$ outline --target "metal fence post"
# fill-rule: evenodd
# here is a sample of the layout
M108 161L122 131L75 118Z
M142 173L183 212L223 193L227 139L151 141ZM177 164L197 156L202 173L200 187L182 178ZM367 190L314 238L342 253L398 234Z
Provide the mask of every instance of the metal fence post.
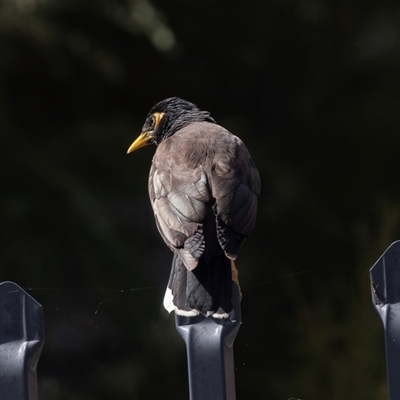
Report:
M0 400L37 400L38 396L36 368L44 342L42 306L37 302L21 288L13 282L4 282L0 284Z
M389 399L391 400L400 399L400 240L391 244L370 270L372 301L383 323L385 334L386 359Z
M188 365L190 400L236 400L233 353L233 344L241 323L240 303L238 287L233 283L233 310L228 319L219 320L211 317L205 318L204 316L190 317L184 317L176 315L175 320L178 332L184 340L186 344Z

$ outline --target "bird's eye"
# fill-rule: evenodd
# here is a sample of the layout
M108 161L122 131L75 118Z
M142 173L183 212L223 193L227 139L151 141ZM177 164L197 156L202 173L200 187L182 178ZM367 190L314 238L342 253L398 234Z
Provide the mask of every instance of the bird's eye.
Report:
M151 115L149 118L149 125L152 127L154 127L155 123L155 119L154 115Z

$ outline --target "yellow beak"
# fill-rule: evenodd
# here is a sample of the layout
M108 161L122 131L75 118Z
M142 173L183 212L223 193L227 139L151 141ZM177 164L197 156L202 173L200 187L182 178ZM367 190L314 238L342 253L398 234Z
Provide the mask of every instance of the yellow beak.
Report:
M148 131L141 133L137 139L132 143L127 152L128 154L138 149L147 145L151 144L151 131Z

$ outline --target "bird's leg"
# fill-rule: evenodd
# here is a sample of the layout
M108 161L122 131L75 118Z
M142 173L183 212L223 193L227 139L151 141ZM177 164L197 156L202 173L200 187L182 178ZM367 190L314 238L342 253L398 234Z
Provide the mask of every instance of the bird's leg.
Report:
M237 286L239 291L239 295L240 301L242 298L242 294L239 282L238 275L239 275L238 270L235 265L235 264L234 260L231 260L231 267L232 277L233 283L234 281Z

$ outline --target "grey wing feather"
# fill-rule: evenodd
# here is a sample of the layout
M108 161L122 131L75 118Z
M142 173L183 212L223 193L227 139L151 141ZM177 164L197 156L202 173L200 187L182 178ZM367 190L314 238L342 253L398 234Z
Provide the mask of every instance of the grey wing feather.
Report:
M246 239L252 232L255 225L257 209L257 199L260 192L260 180L258 172L244 144L237 138L233 136L233 142L236 147L235 152L235 157L219 157L212 175L213 194L216 199L214 210L217 220L217 233L220 244L229 258L236 259L241 247Z
M194 269L204 251L205 246L202 228L202 222L207 214L206 205L210 200L210 195L206 175L201 165L195 169L181 168L177 165L170 166L159 163L155 155L150 173L149 182L149 192L158 229L165 242L174 252L178 253L185 266L190 270Z

